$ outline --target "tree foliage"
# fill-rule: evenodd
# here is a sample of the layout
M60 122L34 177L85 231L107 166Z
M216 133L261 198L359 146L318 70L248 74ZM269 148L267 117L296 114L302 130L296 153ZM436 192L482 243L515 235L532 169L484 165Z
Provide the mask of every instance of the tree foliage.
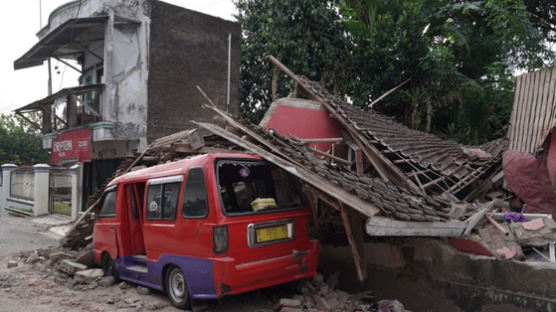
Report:
M468 143L478 144L499 137L505 133L511 110L514 80L513 73L517 70L533 70L554 64L555 57L548 44L556 42L554 5L542 0L491 0L473 1L439 0L340 0L332 2L311 0L293 1L275 1L237 0L238 18L244 30L244 40L242 44L241 109L242 115L256 122L271 101L272 70L265 58L270 54L275 55L294 71L324 82L337 94L348 99L358 106L365 107L375 99L403 81L410 78L410 83L379 102L372 108L394 117L411 127L444 135ZM281 78L278 95L286 96L288 87Z
M334 80L337 67L345 56L345 41L342 26L338 22L339 16L331 2L323 1L275 0L260 1L254 0L236 0L235 4L238 9L237 20L241 23L243 32L242 44L242 57L240 83L241 115L255 122L259 122L272 100L272 67L268 59L268 55L274 55L296 73L302 73L313 80L321 80L325 82ZM281 76L277 82L277 96L286 96L291 88L290 81Z
M48 152L42 148L42 138L40 133L19 116L10 114L2 114L0 117L0 158L3 164L8 163L12 163L18 165L33 165L39 163L50 163L50 158Z

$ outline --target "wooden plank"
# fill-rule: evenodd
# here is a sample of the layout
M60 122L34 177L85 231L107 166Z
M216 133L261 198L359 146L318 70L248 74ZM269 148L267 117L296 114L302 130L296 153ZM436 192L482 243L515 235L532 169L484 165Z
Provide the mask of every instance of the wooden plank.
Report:
M207 123L192 121L193 123L206 129L219 136L223 137L231 142L256 154L271 162L319 190L340 201L352 208L367 216L373 216L381 211L370 203L322 178L314 173L285 159L278 157L270 152L231 133L215 125Z
M494 206L494 201L490 201L485 207L481 209L466 220L467 225L466 226L464 233L464 235L469 235L473 229L486 215Z
M411 78L409 78L401 83L395 87L391 89L369 104L368 107L371 108L378 102L387 96L401 87L411 80Z
M42 133L43 129L42 126L35 122L31 120L22 113L18 112L15 113L26 121L28 122L36 128L39 129Z
M343 223L347 238L351 249L354 262L359 281L363 281L367 278L367 274L366 263L364 258L363 245L363 237L360 224L358 224L358 220L361 220L356 216L354 211L350 211L345 207L344 207L340 201L339 205Z
M336 162L346 165L351 165L352 163L344 159L319 150L314 148L310 148L313 153L332 159Z
M314 195L309 191L305 191L308 203L311 208L313 221L315 228L315 232L318 233L319 231L320 226L318 218L318 211L317 202L315 199Z
M543 116L541 114L544 103L543 99L545 90L546 90L547 86L545 86L547 79L546 80L547 73L546 69L545 70L540 71L540 78L537 89L537 95L535 99L535 103L534 108L531 113L532 117L531 138L529 141L529 147L528 147L532 154L535 154L537 150L537 146L539 145L539 141L543 141L540 137L542 133L541 121Z
M344 139L342 138L314 138L310 139L298 139L301 143L305 144L310 143L339 143Z
M458 237L462 235L467 225L467 222L458 221L436 222L398 221L383 217L376 216L368 219L365 227L367 235L382 237L409 237L413 236L426 237Z
M550 132L553 125L554 119L554 114L556 107L555 108L556 78L556 67L552 67L550 70L550 77L549 84L547 92L547 101L546 108L544 116L543 125L543 130L544 132L540 135L544 138L546 138Z
M362 152L360 148L355 148L354 151L355 156L356 172L363 175L364 171L363 156Z

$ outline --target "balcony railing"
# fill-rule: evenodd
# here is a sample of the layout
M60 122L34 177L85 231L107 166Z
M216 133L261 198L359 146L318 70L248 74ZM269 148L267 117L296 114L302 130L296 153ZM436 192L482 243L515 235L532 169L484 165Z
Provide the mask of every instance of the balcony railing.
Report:
M64 129L73 128L103 120L102 119L99 110L102 92L104 88L104 84L94 84L63 89L42 99L15 110L16 113L30 123L41 130L43 134L57 132ZM31 114L35 112L42 112L42 121L40 124L27 114Z

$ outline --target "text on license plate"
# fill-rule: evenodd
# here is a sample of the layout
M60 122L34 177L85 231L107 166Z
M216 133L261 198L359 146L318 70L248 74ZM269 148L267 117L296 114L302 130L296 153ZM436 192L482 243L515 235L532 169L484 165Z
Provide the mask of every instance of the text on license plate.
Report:
M278 226L268 227L256 229L256 239L257 243L278 240L288 238L288 232L287 225L282 225Z

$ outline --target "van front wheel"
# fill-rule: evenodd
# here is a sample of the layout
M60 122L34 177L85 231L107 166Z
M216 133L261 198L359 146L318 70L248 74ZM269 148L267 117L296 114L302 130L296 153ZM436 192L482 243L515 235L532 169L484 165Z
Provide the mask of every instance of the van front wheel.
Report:
M189 308L191 302L185 277L181 269L175 266L172 266L167 270L165 279L166 289L168 296L170 300L174 306L180 309L184 309Z
M116 283L119 282L119 276L115 266L114 262L109 255L110 254L105 253L102 258L102 267L104 272L104 276L113 276Z

